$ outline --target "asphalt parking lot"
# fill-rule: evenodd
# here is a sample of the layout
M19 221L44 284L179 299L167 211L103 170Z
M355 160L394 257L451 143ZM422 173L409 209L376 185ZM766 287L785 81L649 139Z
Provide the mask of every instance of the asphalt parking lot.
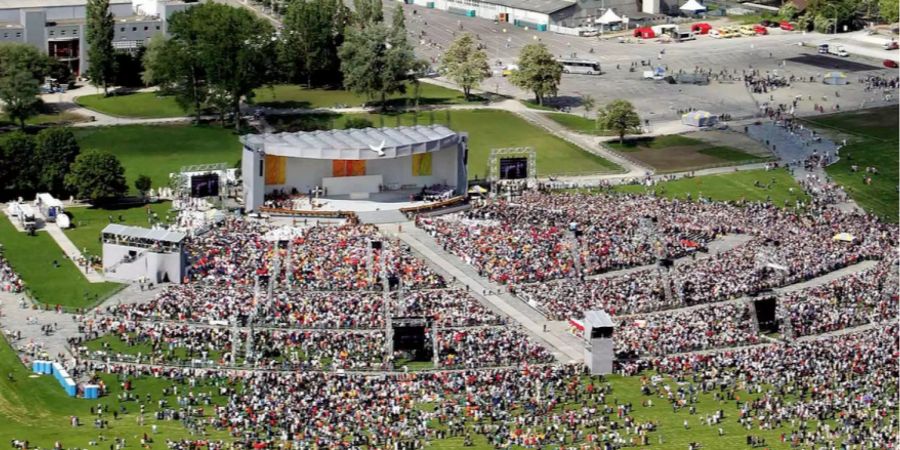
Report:
M515 62L518 53L526 43L542 42L558 57L577 57L600 61L604 74L597 76L563 74L559 103L577 107L579 97L591 94L600 105L616 98L629 99L650 122L677 120L679 110L694 108L718 114L727 113L736 118L753 116L765 102L789 103L796 98L803 98L797 108L798 113L812 113L815 104L824 105L828 111L839 105L843 110L884 104L881 93L866 92L858 79L871 75L895 77L897 71L881 67L881 61L858 56L843 58L818 55L814 45L830 37L814 33L805 34L774 29L766 36L719 39L701 36L696 40L680 43L641 42L621 43L615 38L579 37L529 30L484 19L466 17L432 9L390 2L387 8L404 7L408 27L418 55L437 65L442 51L460 32L474 33L482 43L497 74L482 84L483 90L524 98L531 96L511 85L499 73L499 68ZM754 69L787 77L792 75L806 80L834 69L827 66L834 63L847 73L850 85L830 86L817 82L798 82L765 94L750 94L742 82L712 82L706 86L681 85L642 79L642 61L666 67L670 74L680 71L691 72L698 69L737 74ZM628 70L632 64L638 65L633 72Z

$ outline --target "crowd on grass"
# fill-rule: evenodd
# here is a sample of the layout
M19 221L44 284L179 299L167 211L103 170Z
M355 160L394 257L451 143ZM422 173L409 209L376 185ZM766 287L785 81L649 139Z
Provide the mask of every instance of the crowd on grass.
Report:
M15 293L21 292L24 287L24 283L16 272L13 270L8 261L2 253L3 249L0 245L0 291Z
M191 239L187 246L190 262L190 280L220 286L253 285L257 275L267 276L275 270L274 261L278 260L280 269L275 276L286 283L307 290L365 290L380 289L383 275L411 289L446 287L445 280L412 255L409 249L380 235L374 225L312 226L289 230L289 243L277 237L278 230L273 230L266 222L228 218L203 235Z
M468 212L417 221L418 225L435 237L441 245L494 281L505 282L512 291L556 320L579 319L586 310L603 309L613 315L641 313L726 300L808 280L867 259L883 259L898 245L897 229L868 215L843 213L824 205L802 211L777 208L763 202L740 205L716 202L695 202L657 198L595 194L528 194L512 202L501 200L488 202ZM659 257L692 256L662 270L639 270L597 280L593 275L611 268L656 263L653 245L663 249ZM731 249L707 255L703 250L714 237L726 233L746 235L748 240ZM640 233L641 223L654 223L651 245L635 244L649 241ZM562 231L571 227L585 231L577 237L569 237ZM850 242L834 238L841 232L853 237Z

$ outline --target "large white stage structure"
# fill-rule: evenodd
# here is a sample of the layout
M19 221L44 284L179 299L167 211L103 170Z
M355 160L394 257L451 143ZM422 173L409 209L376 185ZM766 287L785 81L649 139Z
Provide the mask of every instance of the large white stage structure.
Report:
M396 192L397 196L424 188L444 188L457 196L467 191L467 134L455 132L441 125L388 128L375 128L247 135L242 136L242 183L246 211L257 211L264 203L266 195L275 191L304 194L315 193L331 199L367 200L382 193Z
M124 281L137 281L142 279L155 283L167 282L180 283L186 272L186 264L187 258L183 248L185 234L161 229L152 229L114 224L109 224L101 232L103 260L103 267L106 278Z

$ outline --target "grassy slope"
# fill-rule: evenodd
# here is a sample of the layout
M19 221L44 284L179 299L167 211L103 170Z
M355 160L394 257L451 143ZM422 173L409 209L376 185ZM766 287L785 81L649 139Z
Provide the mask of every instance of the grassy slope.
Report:
M414 125L444 124L455 130L469 132L469 178L485 178L487 171L487 160L491 148L531 146L536 149L538 174L542 175L574 173L582 174L619 171L618 167L609 161L589 153L530 124L512 113L496 110L445 110L419 113L417 119L410 113L385 115L373 114L345 115L307 115L293 116L289 119L282 118L282 125L285 120L294 121L286 129L313 129L342 128L348 117L363 117L371 121L374 127L390 127L402 125Z
M274 86L258 88L254 92L254 103L264 106L294 108L330 108L340 104L352 107L357 107L366 104L377 104L379 101L371 101L363 95L340 89L329 90L325 89L308 89L295 85L272 85ZM420 83L419 102L423 105L445 105L466 103L463 92L427 83ZM406 94L395 94L388 97L388 104L402 106L408 101L412 106L414 92L412 86L408 85ZM474 96L471 100L479 100Z
M761 201L769 197L777 206L783 206L786 199L792 206L797 199L805 201L809 198L787 171L780 169L775 171L755 170L695 177L660 183L650 188L638 185L628 185L614 187L617 192L640 193L652 191L670 198L685 198L689 192L694 200L701 194L705 197L721 201L735 201L739 200L754 201ZM764 185L775 179L774 185L768 189L755 187L753 182L758 181ZM789 192L789 188L793 188L793 192Z
M67 209L67 213L71 214L74 227L65 231L67 235L80 250L87 248L90 254L99 255L101 251L101 245L99 241L99 235L102 229L110 223L108 216L112 216L116 223L128 225L147 227L149 225L147 220L146 205L114 209L108 209L89 207ZM171 208L171 202L161 202L149 205L151 209L162 220Z
M129 187L132 193L136 193L133 184L138 175L143 174L150 176L154 188L168 185L169 174L178 171L182 166L194 164L226 162L231 168L240 158L241 145L232 130L209 126L156 126L130 125L120 126L83 128L75 129L76 136L82 149L99 149L107 151L117 156L125 168Z
M900 178L898 171L898 147L900 143L898 139L898 106L816 117L807 121L828 133L849 134L848 145L841 150L841 160L827 169L827 173L836 181L864 208L890 222L898 222L898 182ZM874 176L871 186L863 182L864 168L870 166L876 167L880 173ZM855 173L850 170L853 164L860 166L860 171Z
M545 116L572 131L580 133L603 136L611 136L616 134L614 132L599 130L596 124L596 120L573 114L563 113L546 113Z
M96 298L103 298L120 289L123 285L115 283L89 283L72 262L68 261L62 251L47 233L41 232L32 237L16 230L5 216L0 219L0 242L5 248L5 254L16 272L20 274L35 299L50 305L58 304L69 307L82 307L93 303ZM59 263L59 267L54 267L52 263L55 259Z
M75 102L86 108L105 114L118 117L141 118L160 118L184 116L190 114L177 104L173 96L161 96L154 92L135 92L137 93L121 94L106 97L102 94L79 96Z

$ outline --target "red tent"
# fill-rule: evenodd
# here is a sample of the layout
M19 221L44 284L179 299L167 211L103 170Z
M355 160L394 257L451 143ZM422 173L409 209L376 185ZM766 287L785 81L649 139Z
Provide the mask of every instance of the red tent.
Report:
M649 27L641 27L635 29L633 36L638 37L644 39L651 39L656 37L655 32Z
M708 23L696 23L691 26L691 31L696 34L706 35L712 28Z

